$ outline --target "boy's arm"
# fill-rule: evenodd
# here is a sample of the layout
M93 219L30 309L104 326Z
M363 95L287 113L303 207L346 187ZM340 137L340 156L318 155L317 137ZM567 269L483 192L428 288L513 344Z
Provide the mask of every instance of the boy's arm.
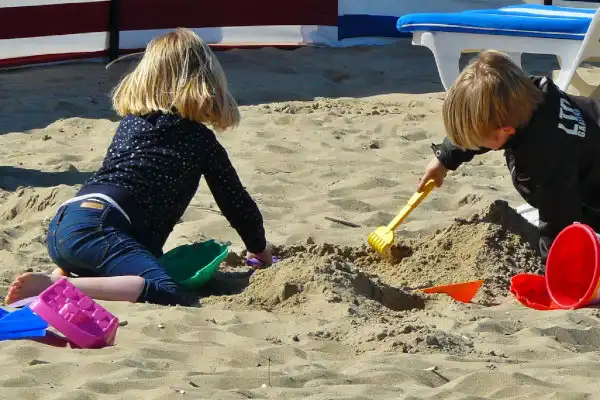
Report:
M238 233L248 251L252 253L259 253L266 249L266 239L262 216L256 204L242 184L235 169L231 163L226 151L215 138L212 145L208 148L204 168L204 176L208 186L218 206L227 220Z
M476 154L483 154L491 150L490 149L484 148L477 150L470 150L462 149L456 146L446 137L441 144L433 144L432 148L437 159L449 170L455 170L463 163L471 161Z

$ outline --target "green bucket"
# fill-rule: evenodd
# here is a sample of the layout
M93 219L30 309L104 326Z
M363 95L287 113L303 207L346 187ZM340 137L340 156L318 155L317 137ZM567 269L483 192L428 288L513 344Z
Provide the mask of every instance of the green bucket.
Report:
M175 248L164 254L159 261L168 274L184 288L189 289L197 289L213 278L218 269L220 264L228 256L229 246L225 244L220 244L211 239L206 241L192 244L183 245Z

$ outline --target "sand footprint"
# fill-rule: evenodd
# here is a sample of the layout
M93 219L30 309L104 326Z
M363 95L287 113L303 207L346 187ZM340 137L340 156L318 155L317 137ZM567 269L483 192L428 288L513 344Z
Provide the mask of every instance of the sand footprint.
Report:
M86 389L103 395L114 395L129 391L130 390L147 390L159 388L164 384L164 380L161 378L151 378L136 380L132 380L124 378L120 379L113 379L109 381L105 378L101 380L91 380L82 384L82 389Z
M285 154L287 155L296 153L298 151L279 145L272 145L270 144L265 146L266 150L278 154Z
M377 210L377 208L369 204L359 200L349 199L332 199L327 201L328 203L338 207L343 210L346 211L359 212L364 213L373 212Z
M151 347L153 348L146 347L139 349L139 355L144 358L164 360L177 361L183 362L188 361L189 357L193 357L195 355L183 352L171 350L164 350L159 348Z
M5 379L6 380L0 380L0 386L3 388L36 388L43 384L31 376L23 375L18 377Z

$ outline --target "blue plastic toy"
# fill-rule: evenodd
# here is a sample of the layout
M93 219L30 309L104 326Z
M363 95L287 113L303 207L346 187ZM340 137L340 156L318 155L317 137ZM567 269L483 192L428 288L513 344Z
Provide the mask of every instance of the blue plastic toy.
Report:
M48 323L36 314L28 307L24 307L11 312L10 312L0 308L0 341L5 340L9 340L42 337L46 336L46 330L48 327Z

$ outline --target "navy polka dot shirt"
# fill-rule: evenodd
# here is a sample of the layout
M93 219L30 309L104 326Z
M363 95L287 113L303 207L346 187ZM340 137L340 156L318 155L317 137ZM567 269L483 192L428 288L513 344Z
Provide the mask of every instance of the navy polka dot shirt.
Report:
M171 114L154 113L143 117L128 115L121 121L100 169L88 180L78 194L102 193L111 197L121 206L131 219L135 238L157 257L162 255L162 248L172 230L182 216L198 188L200 179L204 176L218 206L233 228L237 230L248 251L257 253L264 250L266 243L262 216L257 206L243 186L225 150L217 140L214 133L203 125Z

